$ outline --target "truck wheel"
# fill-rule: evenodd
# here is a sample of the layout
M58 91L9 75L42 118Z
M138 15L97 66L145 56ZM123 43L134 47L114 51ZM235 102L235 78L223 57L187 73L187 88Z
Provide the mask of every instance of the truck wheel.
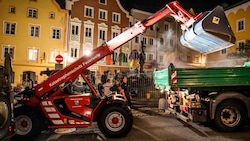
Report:
M0 139L2 139L7 134L11 121L11 109L9 97L8 99L7 96L0 96Z
M132 114L130 110L128 108L124 108L120 106L115 105L111 106L113 107L109 106L105 109L104 109L99 118L98 122L98 126L100 130L106 137L115 138L122 137L126 135L131 130L133 122Z
M214 121L216 126L220 131L227 132L231 132L236 131L243 127L246 120L246 112L244 111L244 107L239 103L236 101L232 100L228 100L219 104L217 107L215 115L215 121Z
M22 140L28 140L36 138L41 132L42 128L44 124L42 120L42 118L41 114L34 109L29 107L21 107L14 109L14 113L16 124L16 133L14 137L15 139Z

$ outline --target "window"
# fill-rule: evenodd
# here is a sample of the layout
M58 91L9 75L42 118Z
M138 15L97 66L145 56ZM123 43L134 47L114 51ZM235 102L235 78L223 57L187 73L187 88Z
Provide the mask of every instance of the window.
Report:
M117 35L118 37L118 33L117 32L113 32L112 34L112 38L116 37Z
M151 61L154 59L153 56L153 54L149 54L148 60Z
M92 37L92 29L87 27L85 29L85 37Z
M173 46L174 44L173 39L170 39L170 45Z
M56 18L55 17L55 13L54 12L50 12L49 14L49 18L52 19Z
M38 49L34 47L29 47L28 50L28 56L27 60L29 61L33 61L37 62L38 61L39 49Z
M61 37L61 29L55 28L53 28L52 31L52 38L55 39L60 39Z
M93 7L85 6L85 14L84 12L85 17L89 17L93 18L94 13L92 12L94 11Z
M181 54L179 54L179 60L182 61L183 61L183 55Z
M139 43L139 37L137 35L135 38L135 43Z
M103 30L99 30L99 39L104 40L105 40L105 31Z
M79 35L79 26L75 25L72 25L72 35Z
M10 45L3 45L2 51L3 55L2 53L2 59L4 59L7 52L8 53L9 53L12 59L14 59L14 53L15 47Z
M11 6L9 8L9 13L15 13L15 7Z
M161 36L160 40L160 44L163 45L164 41L164 40Z
M33 18L37 18L38 17L37 14L37 9L29 8L28 7L28 12L27 16Z
M152 25L151 27L150 25L150 30L153 31L154 29L154 25Z
M227 49L222 49L221 52L221 54L227 54Z
M164 22L164 31L168 31L169 29L169 22Z
M154 42L153 38L150 38L149 43L150 45L154 45Z
M78 48L71 47L70 50L70 57L75 58L79 57L78 56Z
M112 16L113 14L112 18L113 16L112 21L116 23L120 23L120 14L118 13L113 12Z
M106 0L99 0L100 5L101 4L105 4L106 6Z
M237 31L240 32L245 30L245 19L239 19L241 20L237 20Z
M105 10L100 9L99 12L99 19L103 20L107 20L107 11Z
M145 37L142 38L143 44L144 45L148 44L147 43L147 38Z
M51 62L55 63L55 59L56 57L59 53L60 52L55 49L51 49L50 51L49 62Z
M10 22L4 22L4 31L5 29L4 33L7 34L11 35L15 35L16 23Z
M194 58L195 62L195 63L199 63L199 56L197 55L196 54Z
M30 33L29 36L34 37L39 37L40 30L40 26L38 25L30 25L29 28L30 32L29 30Z
M163 63L163 56L160 56L159 61L161 63Z
M237 51L239 52L243 52L244 51L245 41L243 40L239 41L238 40L238 44Z
M189 55L187 55L187 62L191 62L191 56Z

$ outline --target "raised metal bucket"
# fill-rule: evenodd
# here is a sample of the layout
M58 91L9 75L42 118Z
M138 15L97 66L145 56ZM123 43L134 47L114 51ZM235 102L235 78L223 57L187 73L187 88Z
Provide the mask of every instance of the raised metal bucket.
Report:
M217 6L216 8L211 11L203 13L205 15L198 20L189 28L184 30L182 35L180 39L181 44L192 49L204 54L206 54L221 50L231 46L234 45L235 41L235 36L230 26L226 17L223 9L221 6Z

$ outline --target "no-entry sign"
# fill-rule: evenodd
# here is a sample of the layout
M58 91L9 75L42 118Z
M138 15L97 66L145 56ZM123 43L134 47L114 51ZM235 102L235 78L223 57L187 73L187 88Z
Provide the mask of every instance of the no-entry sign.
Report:
M59 63L63 62L63 56L59 54L60 55L57 55L55 59L57 63Z

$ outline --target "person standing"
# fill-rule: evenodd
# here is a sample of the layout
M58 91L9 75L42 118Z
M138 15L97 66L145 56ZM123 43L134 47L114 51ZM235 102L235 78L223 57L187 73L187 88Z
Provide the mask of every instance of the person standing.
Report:
M111 82L110 81L112 80L108 79L107 79L106 83L103 84L104 91L104 95L106 95L106 96L111 93L110 87L112 86Z
M110 86L110 91L116 92L115 91L117 92L118 90L119 85L120 87L120 80L118 79L116 79L115 82L111 88Z
M127 76L123 76L122 79L121 87L124 91L127 101L128 105L131 106L131 98L130 91L130 87L127 82L128 80Z

